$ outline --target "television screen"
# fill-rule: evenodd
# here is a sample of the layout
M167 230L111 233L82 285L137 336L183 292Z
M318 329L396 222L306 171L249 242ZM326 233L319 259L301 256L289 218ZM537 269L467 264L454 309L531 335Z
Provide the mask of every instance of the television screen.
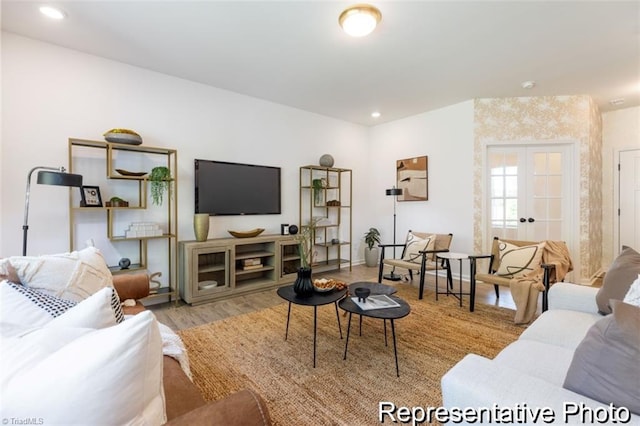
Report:
M195 159L195 212L213 215L240 215L281 214L281 169L277 167L255 165Z

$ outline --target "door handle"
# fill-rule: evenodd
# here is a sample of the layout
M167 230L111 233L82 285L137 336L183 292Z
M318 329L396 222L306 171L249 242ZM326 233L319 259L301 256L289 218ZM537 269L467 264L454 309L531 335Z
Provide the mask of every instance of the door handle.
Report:
M529 224L530 223L536 222L535 221L535 219L530 217L528 219Z
M526 219L523 217L522 217L518 220L522 223L526 222Z

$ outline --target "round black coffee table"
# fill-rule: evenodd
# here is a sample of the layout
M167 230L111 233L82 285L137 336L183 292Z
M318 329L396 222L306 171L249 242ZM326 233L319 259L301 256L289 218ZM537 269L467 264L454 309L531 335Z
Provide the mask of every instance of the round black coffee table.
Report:
M385 346L387 341L386 336L386 321L389 320L391 324L395 360L397 376L399 377L399 371L396 336L395 329L395 320L407 316L411 310L410 305L405 301L397 296L389 295L388 297L397 303L400 306L377 309L363 310L353 301L351 297L347 297L339 301L338 306L349 313L349 317L348 324L344 355L343 359L346 360L350 333L350 329L352 314L356 314L373 318L382 319L385 321L384 329L385 335Z
M335 307L339 330L341 339L343 338L342 334L337 301L343 298L346 293L347 289L339 290L333 290L329 292L322 292L324 293L315 292L310 297L304 298L299 297L293 290L293 285L278 288L277 293L280 297L288 301L288 309L285 336L285 340L287 340L291 309L291 303L304 306L313 306L314 310L314 321L313 354L313 366L315 369L316 362L317 328L317 307L323 305L334 303Z

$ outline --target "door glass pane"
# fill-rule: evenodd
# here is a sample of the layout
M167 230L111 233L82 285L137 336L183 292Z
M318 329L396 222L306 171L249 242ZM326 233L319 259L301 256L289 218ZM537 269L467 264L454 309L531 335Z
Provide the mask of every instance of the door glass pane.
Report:
M534 171L534 175L542 174L546 173L547 167L547 154L545 153L535 153L534 155L533 153Z
M563 240L564 238L561 231L562 227L562 221L558 220L559 221L553 221L549 222L548 227L548 238L552 240Z
M518 200L516 199L506 199L504 200L505 206L505 219L514 221L518 219Z
M491 217L492 221L499 220L501 221L504 220L504 200L502 199L493 199L491 202L492 206Z
M491 175L504 175L504 155L501 153L490 153L488 159L488 163Z
M501 176L492 176L491 179L491 197L504 197L504 190L503 177Z
M533 195L536 197L544 197L547 193L547 187L546 183L547 181L546 176L534 176L533 179Z
M553 197L562 197L562 176L548 176L547 181L548 179L548 186L547 188L548 192L548 196Z
M537 198L533 200L533 218L537 220L543 220L547 219L547 214L546 210L547 206L547 198Z
M518 177L516 176L509 176L505 177L505 190L506 190L503 196L512 197L517 197L518 195Z
M562 174L562 154L560 153L549 153L548 156L549 163L548 172L551 174Z
M562 204L561 199L549 199L549 219L561 220L562 216Z

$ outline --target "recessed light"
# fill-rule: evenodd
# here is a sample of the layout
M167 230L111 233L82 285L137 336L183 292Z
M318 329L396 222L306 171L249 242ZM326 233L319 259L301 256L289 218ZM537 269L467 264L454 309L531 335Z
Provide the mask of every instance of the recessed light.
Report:
M625 103L625 99L623 98L617 98L609 101L610 104L614 106L618 106L623 104Z
M39 9L41 13L48 17L52 19L59 20L66 18L66 14L61 10L51 6L41 6Z
M374 118L379 118L381 115L381 113L377 111L375 111L371 113L371 117Z
M524 89L531 89L535 87L536 83L535 81L525 81L521 83L521 87Z

